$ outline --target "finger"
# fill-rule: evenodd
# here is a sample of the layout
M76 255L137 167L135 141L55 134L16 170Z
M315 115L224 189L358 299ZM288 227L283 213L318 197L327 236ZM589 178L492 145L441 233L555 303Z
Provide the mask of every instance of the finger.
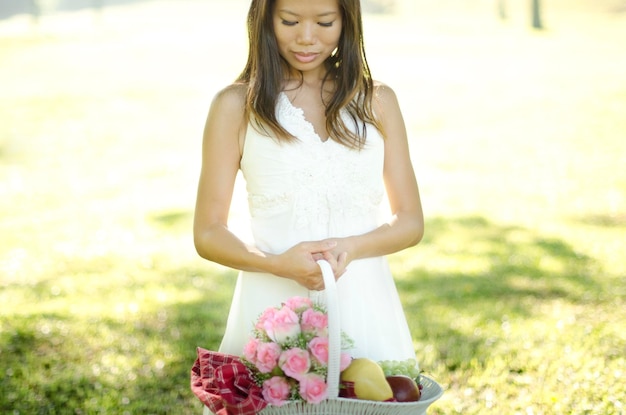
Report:
M337 241L326 240L324 241L312 242L311 241L307 247L311 253L312 252L317 253L326 252L333 249L337 246Z
M348 255L347 252L343 252L341 253L340 253L337 259L337 264L344 269L347 264L347 259Z
M344 274L347 270L347 256L348 258L347 252L343 252L338 256L337 263L337 268L336 277L337 279Z
M314 261L318 261L319 260L324 259L324 257L322 253L313 253L312 256Z
M335 272L337 268L337 259L332 252L328 251L326 251L321 253L323 255L323 259L325 259L330 265L333 272Z

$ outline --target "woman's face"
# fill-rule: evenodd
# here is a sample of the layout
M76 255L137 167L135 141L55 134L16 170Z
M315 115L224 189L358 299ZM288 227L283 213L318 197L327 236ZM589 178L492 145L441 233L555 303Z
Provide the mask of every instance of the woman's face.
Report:
M273 14L274 29L280 54L294 70L305 72L312 72L319 71L320 79L326 71L324 64L325 61L337 47L342 31L342 19L337 0L277 0Z

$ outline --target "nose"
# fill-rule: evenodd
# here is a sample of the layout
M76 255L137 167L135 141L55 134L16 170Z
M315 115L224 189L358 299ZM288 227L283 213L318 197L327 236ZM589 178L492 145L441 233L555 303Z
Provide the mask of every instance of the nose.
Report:
M311 45L315 43L316 39L315 30L315 26L312 24L307 22L300 25L300 30L298 34L297 42L302 45Z

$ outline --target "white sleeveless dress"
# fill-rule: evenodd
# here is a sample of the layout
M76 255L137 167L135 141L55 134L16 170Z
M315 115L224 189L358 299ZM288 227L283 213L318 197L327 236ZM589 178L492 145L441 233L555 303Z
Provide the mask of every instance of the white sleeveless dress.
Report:
M253 238L257 247L263 251L278 254L300 242L361 234L372 230L380 226L384 189L382 180L384 151L383 141L376 128L368 127L366 147L359 151L350 149L331 140L323 142L306 119L302 110L293 106L285 94L281 94L277 107L278 121L299 140L289 143L281 142L261 134L249 125L245 140L241 169L246 182ZM407 323L386 258L376 257L352 261L337 285L340 304L341 328L354 342L353 357L368 357L375 360L402 360L415 357L414 347ZM263 273L240 272L237 282L224 336L220 348L223 353L241 355L255 321L263 310L271 306L278 306L292 296L310 297L317 301L323 301L323 294L309 290L290 280Z

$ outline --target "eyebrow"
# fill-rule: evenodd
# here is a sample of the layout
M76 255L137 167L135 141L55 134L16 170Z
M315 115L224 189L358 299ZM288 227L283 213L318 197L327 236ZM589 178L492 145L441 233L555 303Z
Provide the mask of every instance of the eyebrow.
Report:
M338 12L334 11L330 11L322 13L321 13L316 16L318 17L325 17L338 14ZM291 15L296 17L300 17L301 16L292 11L284 9L279 10L279 12L280 12Z

